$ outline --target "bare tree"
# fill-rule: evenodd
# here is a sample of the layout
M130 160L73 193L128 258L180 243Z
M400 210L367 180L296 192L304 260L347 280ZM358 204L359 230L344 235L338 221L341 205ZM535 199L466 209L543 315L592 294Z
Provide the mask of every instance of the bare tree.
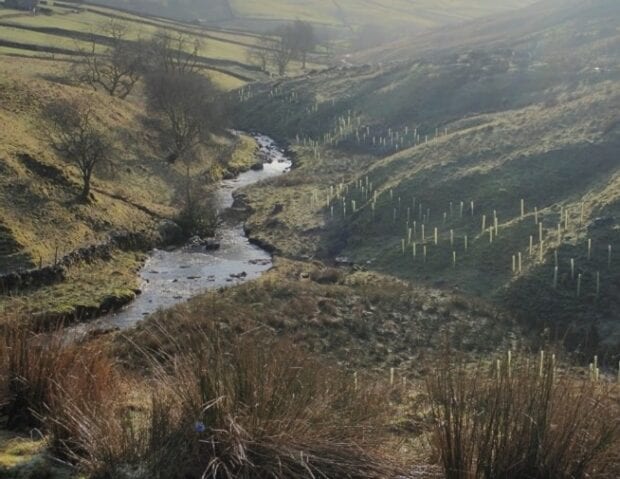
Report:
M295 45L293 40L292 29L290 25L288 26L284 26L275 31L273 37L269 37L265 39L266 44L269 45L269 59L281 77L285 74L289 64L293 59L295 55Z
M107 160L111 147L111 143L106 135L95 126L94 117L90 106L74 101L59 100L48 104L44 109L43 116L47 122L46 132L54 149L68 161L78 167L81 173L83 185L80 197L83 201L89 201L92 175L95 168Z
M299 59L302 63L302 68L306 69L307 55L316 49L317 39L313 27L310 23L300 20L296 20L290 28L290 37L291 47L297 59Z
M97 34L93 33L89 49L81 51L81 56L73 70L79 81L88 84L94 89L103 88L109 95L124 99L129 95L140 78L141 68L141 56L136 44L128 40L129 29L126 23L113 19L101 26ZM99 43L103 41L102 36L109 45L102 53L98 51Z
M282 26L276 30L270 35L262 38L255 53L251 52L252 58L255 64L257 59L263 65L271 64L276 70L280 76L285 75L287 68L292 60L298 60L302 62L302 67L306 68L307 58L308 54L315 49L317 42L314 30L311 24L299 20L290 24Z
M157 128L169 152L168 159L173 164L179 157L184 161L192 156L194 149L201 143L208 139L212 128L216 123L222 124L222 115L220 106L216 99L217 91L209 79L197 73L166 72L154 72L146 77L146 91L149 109L159 120Z
M254 48L249 49L247 53L247 61L251 64L259 66L261 70L267 72L269 64L271 60L271 52L270 50L274 48L274 44L273 40L267 37L262 37Z
M203 46L203 43L200 38L191 36L181 32L176 32L161 30L155 33L145 45L144 51L147 58L147 68L152 71L158 72L184 74L195 73L199 71L201 67L200 62L200 51Z

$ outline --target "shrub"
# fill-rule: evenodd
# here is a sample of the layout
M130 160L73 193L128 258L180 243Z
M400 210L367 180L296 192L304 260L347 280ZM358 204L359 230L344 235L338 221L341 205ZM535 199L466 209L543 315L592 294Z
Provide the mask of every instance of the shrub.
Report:
M604 388L587 381L579 381L569 377L558 377L553 365L549 361L540 372L538 365L523 364L509 369L507 364L490 374L480 369L470 372L461 366L445 365L427 381L427 386L434 423L434 449L439 454L447 479L494 478L531 478L535 479L605 477L605 470L612 462L610 455L620 444L620 418Z

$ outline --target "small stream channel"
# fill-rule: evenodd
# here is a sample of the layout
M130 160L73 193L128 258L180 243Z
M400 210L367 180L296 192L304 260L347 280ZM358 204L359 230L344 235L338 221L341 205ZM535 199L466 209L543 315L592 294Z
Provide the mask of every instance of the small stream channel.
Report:
M120 328L124 329L132 326L138 321L161 308L167 308L208 290L233 285L256 278L272 267L272 258L268 252L250 243L244 232L243 221L236 214L230 214L234 201L233 194L239 189L265 179L281 175L290 169L291 161L272 139L263 135L258 134L254 136L260 147L259 155L264 164L263 169L247 171L230 180L223 180L213 194L214 204L224 219L217 232L220 248L214 251L205 251L205 247L188 245L171 251L153 250L140 271L142 294L126 307L118 312L104 316L89 324L94 329Z

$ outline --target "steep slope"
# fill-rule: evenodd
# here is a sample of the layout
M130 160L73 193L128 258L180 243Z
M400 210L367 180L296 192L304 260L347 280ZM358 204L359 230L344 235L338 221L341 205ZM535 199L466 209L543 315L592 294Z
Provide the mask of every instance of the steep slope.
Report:
M320 237L319 249L304 247L304 254L341 255L372 268L413 279L462 290L499 302L550 337L567 337L571 346L620 347L620 269L619 148L620 144L620 32L615 24L620 14L620 4L606 0L587 2L557 1L545 6L546 18L524 29L523 19L540 15L541 3L515 16L512 23L502 16L492 29L490 21L481 22L479 27L497 32L496 38L458 42L455 48L438 47L406 60L377 66L367 65L312 74L297 80L247 90L240 108L245 126L258 125L295 142L308 186L306 199L283 207L284 212L314 204L313 238ZM268 227L250 223L257 236L276 244L283 228L268 215ZM317 171L313 180L312 169L325 163L347 165L330 181ZM453 31L453 38L471 39L472 25ZM358 162L350 160L363 154L375 156ZM293 255L302 250L291 247L283 252ZM291 237L292 223L287 222L286 234ZM308 237L308 231L299 231L300 240ZM287 197L275 187L277 197Z

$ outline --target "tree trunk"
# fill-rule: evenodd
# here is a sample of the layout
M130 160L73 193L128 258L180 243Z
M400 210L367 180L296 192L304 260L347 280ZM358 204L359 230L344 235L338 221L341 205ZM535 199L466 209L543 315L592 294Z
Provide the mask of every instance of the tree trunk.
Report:
M82 191L79 198L85 202L88 202L90 199L91 183L90 185L91 181L90 175L86 174L85 174L83 178L83 186Z

